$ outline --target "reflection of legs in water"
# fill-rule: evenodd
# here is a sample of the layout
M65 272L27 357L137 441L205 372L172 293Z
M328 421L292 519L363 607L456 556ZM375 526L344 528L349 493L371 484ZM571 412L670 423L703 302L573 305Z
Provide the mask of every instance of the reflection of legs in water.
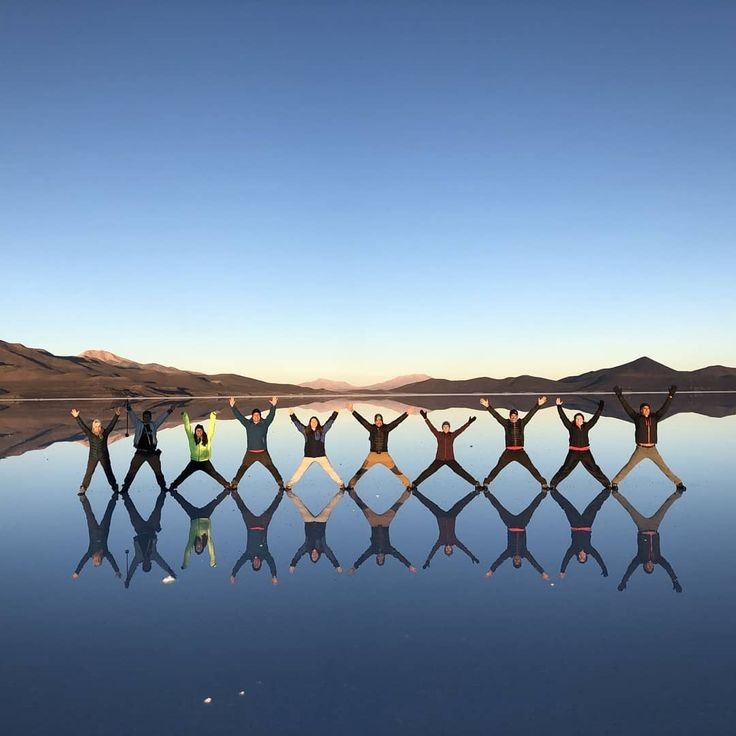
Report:
M553 490L551 492L552 497L559 505L565 514L569 524L572 527L581 527L586 525L582 523L582 516L570 501L565 497L555 488L554 480L553 478L552 486Z
M200 509L200 513L199 518L210 518L215 509L229 494L229 490L224 490L205 506Z
M187 514L190 519L203 518L200 513L200 509L192 504L180 494L176 491L171 491L171 495L180 505Z
M393 474L397 475L404 486L408 488L411 484L410 480L400 471L390 454L386 452L378 453L370 452L362 465L349 482L349 486L354 487L362 476L371 468L376 464L380 464L388 468Z
M146 523L137 510L129 494L124 494L123 499L124 505L129 514L130 521L136 533L141 533L140 530L144 529Z
M503 523L507 528L511 528L515 527L517 518L516 515L510 513L498 500L495 495L489 492L485 492L485 495L497 511Z
M450 516L457 516L467 504L475 498L479 493L475 491L472 491L456 502L446 513Z
M534 512L546 495L540 492L522 512L516 515L516 520L517 518L519 528L526 528L528 525Z
M413 489L413 494L417 499L437 517L444 515L445 512L435 503L427 497L417 489Z
M164 490L162 490L157 497L154 509L148 520L148 524L158 532L160 529L160 519L164 503L166 498L166 494Z
M659 526L670 507L675 501L681 497L680 493L674 491L663 503L657 511L649 520L649 530L653 531L657 531Z
M604 488L588 505L581 516L581 526L592 526L593 523L598 512L610 494L610 490L608 488Z
M439 470L446 462L439 460L435 459L416 478L413 483L415 487L419 485Z
M627 511L637 527L638 531L649 531L648 527L649 519L638 512L628 500L620 492L614 494L614 497Z
M645 447L637 446L629 460L623 468L617 473L612 482L614 485L618 485L638 463L645 459L651 459L670 481L677 485L682 482L680 478L673 473L663 460L656 447Z
M338 491L335 495L315 518L316 521L321 522L327 522L332 512L343 496L343 492Z
M297 509L303 521L306 523L317 521L317 519L305 505L299 496L291 491L287 491L287 495Z

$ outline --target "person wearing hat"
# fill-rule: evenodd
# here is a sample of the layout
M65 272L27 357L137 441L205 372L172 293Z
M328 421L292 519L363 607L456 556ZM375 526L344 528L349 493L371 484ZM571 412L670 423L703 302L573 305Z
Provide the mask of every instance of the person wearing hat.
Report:
M131 461L129 469L124 479L121 492L126 494L139 470L144 463L148 463L153 471L160 490L166 490L166 483L161 469L160 452L157 448L157 430L174 411L174 405L171 406L154 421L150 410L143 411L140 419L133 411L129 402L126 402L127 413L134 426L134 443L135 453Z
M655 463L670 481L674 483L678 492L684 492L686 488L681 479L667 466L656 447L658 422L663 419L671 404L677 389L673 384L669 389L667 398L660 408L655 412L651 412L651 406L645 402L641 403L638 412L633 409L624 397L620 386L615 386L613 390L628 415L635 424L635 437L636 447L628 462L621 469L612 480L612 490L617 490L619 484L637 464L643 460L648 459Z
M247 438L247 447L242 462L231 483L232 489L237 489L239 482L250 467L257 462L261 463L271 474L280 488L284 487L283 479L273 462L267 448L267 436L268 430L275 417L278 398L273 396L269 403L273 406L267 417L263 418L260 408L253 408L250 418L245 417L236 406L236 398L230 397L229 404L234 416L245 427Z
M543 490L548 490L547 482L541 475L534 465L524 449L524 429L535 414L547 401L547 396L540 396L524 418L520 418L518 410L514 408L510 410L508 419L504 419L490 404L487 398L479 399L481 403L505 430L505 442L506 446L495 466L484 480L483 485L488 486L500 472L506 466L512 462L517 462L527 469L530 473L541 485Z

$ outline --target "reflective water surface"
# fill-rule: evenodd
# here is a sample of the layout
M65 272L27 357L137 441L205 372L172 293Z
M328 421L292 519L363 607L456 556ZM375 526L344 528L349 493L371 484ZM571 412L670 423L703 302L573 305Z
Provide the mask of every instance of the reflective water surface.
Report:
M407 495L399 475L377 462L361 477L353 494L339 494L337 483L315 461L287 496L261 462L249 467L234 496L201 471L182 482L176 494L162 494L149 465L142 465L127 497L113 494L99 466L85 497L77 495L89 453L82 441L45 441L41 429L4 429L6 455L0 462L4 553L0 558L2 589L2 704L7 733L327 733L732 734L734 715L734 563L736 559L734 463L735 415L715 417L683 412L660 423L657 450L688 488L682 495L651 461L638 464L612 496L579 464L554 493L543 494L529 471L514 461L500 472L486 494L445 465L421 483L419 494ZM504 449L504 431L473 398L474 407L437 409L428 416L437 429L446 419L454 430L476 415L477 419L455 441L454 458L471 479L484 480ZM525 429L525 450L543 477L550 479L565 461L569 437L553 406L544 406ZM289 411L326 422L335 405L281 408L268 433L268 452L283 478L291 478L304 456L304 439L289 419ZM398 470L413 480L434 461L438 442L417 413L391 431L388 448ZM343 408L326 437L327 456L340 479L351 479L370 451L367 430ZM211 464L229 481L245 453L245 432L224 401L188 410L204 425L209 408L219 410ZM595 460L609 479L628 461L634 447L633 423L605 413L589 435ZM170 483L189 463L189 446L180 423L158 431L163 474ZM124 438L124 416L110 445L111 465L120 484L133 457L132 437ZM405 408L399 404L355 404L369 422L378 410L389 423ZM81 406L84 418L112 416L109 404ZM82 437L69 415L67 439ZM534 399L518 401L522 416Z

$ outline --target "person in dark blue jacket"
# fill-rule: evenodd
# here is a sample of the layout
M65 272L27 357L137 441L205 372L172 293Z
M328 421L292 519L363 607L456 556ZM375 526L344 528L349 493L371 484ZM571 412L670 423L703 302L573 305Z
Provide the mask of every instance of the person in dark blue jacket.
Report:
M326 456L325 443L326 434L330 429L338 415L338 411L334 411L323 426L316 416L312 416L307 425L302 424L294 413L290 414L291 421L299 432L303 435L305 442L303 459L286 485L287 490L292 488L301 478L311 464L315 463L319 464L327 474L339 487L344 489L344 483L331 464Z

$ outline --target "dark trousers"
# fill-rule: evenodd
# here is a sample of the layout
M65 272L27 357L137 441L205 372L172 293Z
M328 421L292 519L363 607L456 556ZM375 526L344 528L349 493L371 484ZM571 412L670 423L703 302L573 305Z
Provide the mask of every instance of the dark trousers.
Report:
M472 477L455 459L449 460L444 460L436 459L414 480L413 485L417 486L436 472L443 466L446 466L473 486L477 485L477 480Z
M166 484L161 467L160 455L156 452L150 453L151 452L136 451L133 457L128 471L123 482L123 489L128 489L132 483L139 470L143 464L148 463L153 471L157 482L161 489L165 489Z
M117 490L118 485L111 466L109 456L104 456L100 457L91 457L89 458L85 474L81 486L86 490L89 486L94 472L98 463L102 466L109 484L113 490Z
M196 507L176 491L171 492L172 497L176 500L185 511L191 520L210 518L218 505L229 495L230 491L226 490L219 494L206 505L202 507Z
M138 511L129 495L124 493L123 500L126 510L128 511L130 520L136 534L155 534L161 531L160 520L162 510L166 497L165 493L161 492L157 497L153 511L147 520L144 520Z
M580 451L569 450L562 467L555 474L551 481L551 486L555 487L572 472L578 463L581 463L588 472L605 487L610 486L610 481L602 471L595 461L590 450Z
M497 511L502 521L507 528L515 528L524 529L528 526L533 514L541 502L544 498L544 493L539 493L523 511L517 514L513 514L504 507L492 493L487 493L487 496L491 503Z
M571 527L592 527L593 523L598 512L611 493L608 489L602 490L588 505L581 514L575 506L565 497L554 488L551 492L552 497L563 510Z
M247 451L244 457L241 465L233 479L232 484L237 486L239 482L247 471L254 463L259 462L269 471L280 487L283 486L283 479L273 462L268 451L258 452Z
M217 472L212 464L209 460L203 461L193 461L192 459L178 477L171 484L172 489L177 488L184 480L197 471L202 471L206 473L224 487L229 483Z
M546 485L546 481L533 464L525 450L510 450L506 449L501 455L497 464L490 472L484 481L484 485L490 484L503 468L512 462L517 462L527 469L534 478L542 485Z

